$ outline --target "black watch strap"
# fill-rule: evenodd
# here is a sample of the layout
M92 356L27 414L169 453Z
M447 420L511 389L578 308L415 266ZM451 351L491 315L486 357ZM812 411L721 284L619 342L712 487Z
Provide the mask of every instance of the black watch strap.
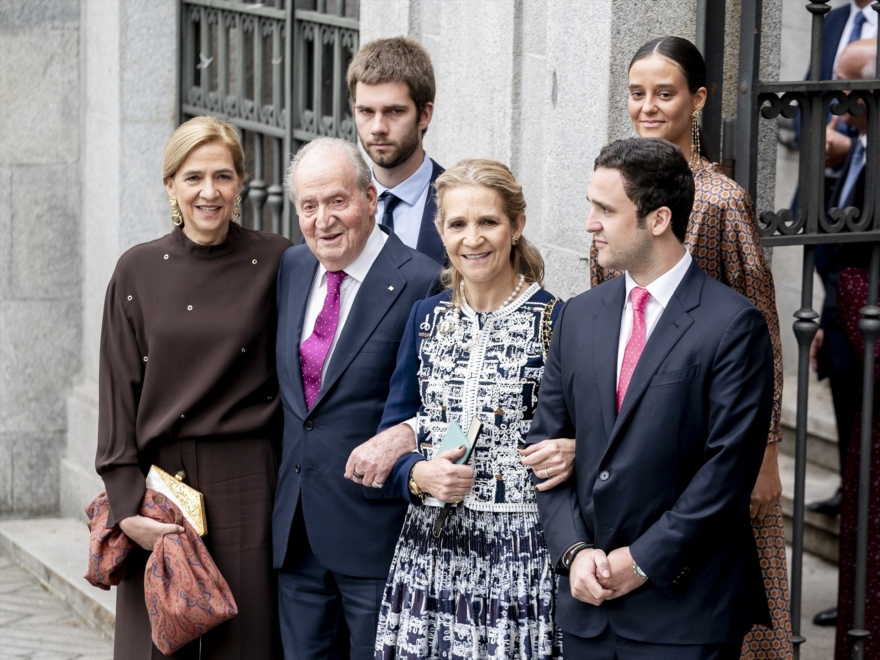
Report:
M559 562L557 573L564 576L568 576L572 564L578 553L584 550L593 548L593 544L582 542L578 542L570 547L563 555Z

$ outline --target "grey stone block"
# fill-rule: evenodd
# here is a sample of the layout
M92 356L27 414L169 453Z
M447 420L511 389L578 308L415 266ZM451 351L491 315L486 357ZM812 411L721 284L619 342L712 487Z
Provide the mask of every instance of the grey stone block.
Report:
M79 25L80 11L80 0L0 0L0 30L46 28L54 29L75 27Z
M64 457L60 464L60 495L59 512L61 516L83 520L86 520L85 507L101 492L105 490L102 481L94 471L88 472Z
M14 438L13 434L0 432L0 516L10 514L13 509L13 452Z
M62 432L65 427L65 396L72 376L80 369L80 309L78 301L54 302L0 302L0 432Z
M50 514L58 512L59 498L59 465L64 443L64 432L50 433L13 433L12 446L12 472L13 504L11 513L20 516L30 516Z
M0 241L0 300L5 300L12 296L13 292L10 287L10 280L12 257L12 214L11 210L12 204L11 200L12 176L12 168L5 166L0 166L0 234L4 239Z
M79 31L75 29L55 30L27 30L1 33L0 44L0 96L4 103L4 119L0 124L0 163L75 163L79 156Z
M589 288L589 269L584 257L574 252L547 245L539 245L546 264L545 288L555 295L565 300L584 292Z
M50 300L78 298L80 293L79 232L79 205L80 182L76 169L68 165L15 166L12 175L12 209L14 230L10 235L12 245L11 284L16 298L31 300L37 299ZM53 192L47 195L47 188Z
M98 414L98 385L96 381L86 378L75 384L67 398L67 436L66 459L84 471L95 474L94 467L97 444Z
M178 35L175 26L178 19L178 3L174 0L157 0L146 3L140 2L122 3L119 30L121 35L119 59L121 78L121 114L124 121L161 121L171 125L176 122L177 103Z

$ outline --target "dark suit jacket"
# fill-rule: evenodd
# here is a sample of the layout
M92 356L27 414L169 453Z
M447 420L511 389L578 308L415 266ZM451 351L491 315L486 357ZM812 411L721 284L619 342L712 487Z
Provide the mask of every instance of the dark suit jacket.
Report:
M399 346L410 310L417 301L433 294L438 284L439 265L407 246L392 234L379 254L359 290L330 361L320 393L310 411L306 406L301 375L299 348L305 312L318 261L306 245L297 245L284 252L278 274L278 329L276 359L284 416L283 449L273 516L273 555L276 569L284 564L294 514L300 500L311 549L328 570L355 577L386 578L407 505L395 497L390 488L373 489L343 478L346 462L353 449L375 434L382 416Z
M625 294L625 277L616 278L568 301L556 326L528 443L559 437L576 437L575 476L566 483L538 495L540 514L554 565L576 541L590 542L607 553L629 545L633 558L651 579L626 596L593 607L573 598L567 577L559 578L557 621L563 631L583 637L598 636L608 625L621 636L640 641L673 644L703 644L739 641L754 622L771 623L749 515L749 498L762 463L773 398L773 355L768 330L762 315L743 297L707 275L693 262L649 338L632 377L620 413L616 413L616 377L619 334Z
M428 256L442 266L446 264L447 255L441 239L434 223L437 208L435 192L432 186L444 169L431 158L433 167L427 199L425 204L417 246L418 251Z

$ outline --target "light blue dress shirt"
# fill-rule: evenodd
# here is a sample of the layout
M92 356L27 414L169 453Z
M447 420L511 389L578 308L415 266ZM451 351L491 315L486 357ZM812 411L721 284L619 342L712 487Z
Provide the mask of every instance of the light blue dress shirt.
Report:
M389 189L379 183L373 175L373 182L380 196L384 192L388 190L401 200L394 210L394 232L403 243L413 249L417 248L425 204L431 188L430 184L433 164L426 153L423 162L419 168L407 179L394 188ZM380 224L384 213L385 201L381 200L377 203L376 222Z

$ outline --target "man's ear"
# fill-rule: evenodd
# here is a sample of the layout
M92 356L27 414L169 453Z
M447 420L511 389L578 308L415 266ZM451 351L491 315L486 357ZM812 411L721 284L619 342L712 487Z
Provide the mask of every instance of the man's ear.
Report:
M427 102L421 112L418 118L418 127L421 132L426 130L431 122L433 115L434 106L433 102Z
M669 207L663 206L651 212L646 219L648 227L651 231L653 236L659 237L668 231L671 232L672 213Z

